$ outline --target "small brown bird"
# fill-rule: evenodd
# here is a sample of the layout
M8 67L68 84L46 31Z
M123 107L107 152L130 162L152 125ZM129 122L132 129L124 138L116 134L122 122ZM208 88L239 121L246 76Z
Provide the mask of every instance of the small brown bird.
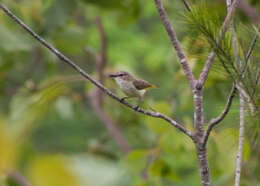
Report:
M123 100L128 98L132 98L137 97L139 100L139 102L143 100L146 90L152 88L156 88L156 86L151 84L146 81L141 79L137 79L127 72L123 71L121 71L114 74L110 74L109 77L114 78L119 85L122 90L122 91L128 96L121 99Z

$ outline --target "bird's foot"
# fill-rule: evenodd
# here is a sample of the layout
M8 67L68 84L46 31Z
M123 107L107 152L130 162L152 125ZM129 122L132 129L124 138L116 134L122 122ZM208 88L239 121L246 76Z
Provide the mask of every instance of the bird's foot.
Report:
M138 111L140 108L140 106L138 105L134 107L134 110Z
M124 97L120 99L120 102L126 101L124 100L128 98L129 97Z

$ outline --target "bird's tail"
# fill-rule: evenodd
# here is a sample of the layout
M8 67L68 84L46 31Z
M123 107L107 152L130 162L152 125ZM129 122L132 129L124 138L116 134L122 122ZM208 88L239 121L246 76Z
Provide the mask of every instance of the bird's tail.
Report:
M146 88L146 89L159 88L155 85L152 85Z

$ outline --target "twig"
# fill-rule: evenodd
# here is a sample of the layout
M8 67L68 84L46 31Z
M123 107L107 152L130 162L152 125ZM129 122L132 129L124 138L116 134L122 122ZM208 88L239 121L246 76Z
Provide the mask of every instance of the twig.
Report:
M233 83L232 89L231 89L229 97L228 97L226 105L224 109L221 114L217 117L211 120L210 121L207 129L205 133L202 142L203 140L203 146L205 147L209 136L211 131L212 131L213 127L215 126L223 120L229 111L232 104L232 102L236 92L236 88L234 84Z
M224 23L223 23L219 33L219 37L217 39L217 43L218 43L222 40L225 33L227 31L230 24L232 20L232 18L239 3L239 0L234 0L226 17ZM199 81L202 87L202 84L203 86L206 80L212 65L213 61L215 57L215 52L213 51L211 51L210 55L209 55L207 60L200 74Z
M241 71L242 76L245 71L248 65L248 62L250 58L254 48L256 44L256 42L258 38L258 34L256 34L253 40L246 56L245 63Z
M95 80L87 73L77 65L48 43L38 35L34 32L18 18L11 12L1 4L0 3L0 8L9 16L16 22L25 30L29 33L37 40L47 48L54 54L62 61L66 63L79 73L93 84L100 89L106 94L132 110L151 117L160 118L166 121L181 131L188 136L192 138L191 132L189 131L184 127L180 124L174 120L163 114L158 112L150 112L146 110L140 108L136 109L136 106L133 105L121 99L106 88L101 84Z
M190 12L191 10L189 3L188 4L187 0L182 0L187 10Z
M171 26L170 21L164 8L160 0L154 0L155 4L160 15L161 19L170 38L172 44L176 51L183 70L187 78L192 89L193 91L195 87L195 80L192 72L189 66L186 58L183 51L181 46L178 40L175 32Z

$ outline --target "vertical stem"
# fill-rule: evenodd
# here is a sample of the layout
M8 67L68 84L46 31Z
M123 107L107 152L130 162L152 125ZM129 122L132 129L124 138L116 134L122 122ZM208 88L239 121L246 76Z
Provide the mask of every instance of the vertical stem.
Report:
M194 115L194 122L195 134L197 138L199 138L203 137L204 130L203 111L203 96L202 89L198 89L197 86L195 89L193 98L194 102L194 110L195 108Z
M235 186L239 186L240 184L241 169L242 163L242 155L244 143L244 124L245 118L244 99L241 93L241 90L239 90L240 106L240 119L239 136L239 140L237 156L236 162L235 179ZM232 37L232 41L234 52L235 57L237 64L238 68L239 67L241 74L243 73L243 69L239 56L238 48L237 43L237 39L234 27L233 21L231 21L230 32L231 30ZM228 11L230 11L231 4L231 0L226 0L227 8Z
M196 148L198 161L200 172L201 182L202 186L211 186L210 175L206 146L203 146L204 125L204 121L203 104L203 90L199 83L200 82L197 82L193 93L194 95L194 109L195 107L194 116L194 126L195 130L194 137L194 141L196 145Z
M97 17L96 20L96 24L99 32L100 42L100 51L98 55L96 61L97 59L97 67L98 81L102 84L104 84L104 75L103 71L106 64L106 57L107 41L106 34L103 26L102 21L100 17ZM102 105L103 101L102 91L97 89L97 94L98 104Z
M239 140L237 156L236 162L235 179L235 186L239 186L240 184L241 169L242 163L242 155L244 143L244 126L245 116L244 103L244 99L242 95L243 94L239 94L240 98L240 119L239 136Z
M201 148L201 146L200 145L196 145L196 148L198 160L200 172L201 181L201 185L204 186L211 186L210 175L208 160L207 156L207 152L206 147Z

